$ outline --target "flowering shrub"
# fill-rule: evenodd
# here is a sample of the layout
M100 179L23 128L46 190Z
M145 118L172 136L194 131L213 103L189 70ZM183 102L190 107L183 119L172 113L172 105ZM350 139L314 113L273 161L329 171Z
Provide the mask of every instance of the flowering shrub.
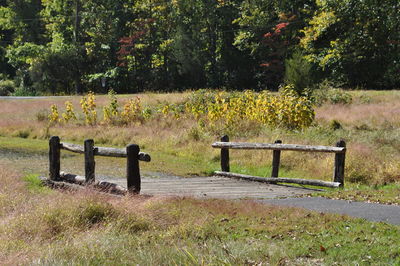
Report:
M193 93L185 104L185 113L192 116L199 121L204 122L204 119L210 125L221 122L227 127L233 127L245 120L272 127L282 127L290 129L302 129L308 127L313 123L315 115L311 100L306 97L300 96L293 90L292 86L286 86L279 94L275 95L267 91L256 93L252 91L247 91L239 93L234 93L220 92L216 93L200 91ZM179 107L170 105L165 105L162 111L165 115L180 109ZM207 101L199 100L205 95L207 96Z
M103 107L103 119L104 123L109 123L113 124L118 123L120 117L118 100L117 100L115 91L113 90L111 90L108 92L109 102L108 106Z
M130 99L124 106L123 111L121 114L121 118L124 123L127 124L134 122L140 122L143 120L142 111L141 100L138 96L134 99Z
M77 119L75 113L74 114L74 109L72 103L69 101L68 100L65 104L66 109L64 113L62 115L63 118L65 123L68 123L71 119L75 120Z
M143 108L139 97L130 100L123 106L123 110L119 112L119 107L115 92L111 91L109 93L110 102L107 106L103 107L103 124L129 124L137 122L142 122L153 118L158 114L169 116L174 119L180 119L184 118L196 120L201 127L208 127L212 128L216 125L222 125L227 128L233 129L241 125L244 121L259 125L271 127L280 127L297 130L308 127L313 123L315 115L312 102L309 98L299 95L293 90L293 86L286 86L277 94L273 94L267 91L257 93L252 91L236 92L230 93L222 91L217 92L208 90L200 90L192 93L183 103L175 104L162 104L155 108L147 107ZM87 96L83 97L80 103L85 117L85 123L88 125L95 125L97 117L95 98L94 94L89 92ZM66 112L62 115L66 123L72 119L76 119L71 102L66 102ZM52 105L49 119L51 123L58 122L59 118L57 106Z
M59 118L59 114L57 105L53 104L52 106L51 104L50 110L51 108L50 113L48 119L49 117L49 123L52 124L58 123L60 119Z
M85 123L88 125L95 125L97 122L97 113L96 109L95 96L93 92L90 92L86 95L88 96L83 96L80 102L82 110L85 116Z

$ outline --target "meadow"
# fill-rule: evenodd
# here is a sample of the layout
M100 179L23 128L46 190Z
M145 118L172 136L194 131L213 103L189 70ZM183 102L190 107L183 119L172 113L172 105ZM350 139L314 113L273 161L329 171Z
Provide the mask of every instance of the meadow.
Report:
M30 175L21 178L21 171L8 170L12 164L0 160L0 179L6 185L0 186L0 264L5 265L102 265L107 264L130 265L310 265L356 264L394 265L400 262L399 237L399 227L336 215L305 211L301 209L272 207L252 201L230 201L214 199L198 200L192 198L134 197L117 197L85 191L71 193L56 191L41 186L36 176Z
M103 122L103 107L111 106L108 95L95 96L96 124L91 125L85 122L85 116L80 109L80 96L26 100L1 100L0 113L2 118L0 122L0 134L3 138L3 144L17 150L18 147L46 151L47 145L44 141L52 135L59 135L62 140L82 143L83 139L93 138L98 145L122 147L130 143L138 143L142 150L151 153L154 159L152 164L143 165L149 169L179 175L208 175L219 168L219 151L211 148L211 144L225 134L229 135L232 141L261 142L270 143L279 139L286 143L321 145L334 145L340 138L346 140L348 149L346 161L346 182L348 189L360 186L376 187L399 183L400 135L400 93L396 91L355 91L344 94L338 91L323 94L326 99L315 108L315 120L310 126L291 128L274 125L256 123L245 116L226 122L229 112L221 111L228 114L221 119L212 123L201 117L197 119L191 114L187 115L180 110L176 110L196 94L192 92L162 94L148 93L131 96L125 95L115 97L121 114L128 99L140 97L141 113L151 113L151 119L143 116L126 123L115 121ZM283 152L281 177L302 177L331 180L333 164L333 155ZM260 176L269 176L271 169L271 152L232 151L232 167L235 172ZM50 106L54 104L58 106L59 119L62 120L63 104L68 101L73 105L77 121L49 123ZM30 139L25 144L19 144L21 139ZM238 117L237 113L233 113L232 117Z
M310 127L293 129L256 124L243 120L231 127L209 126L179 112L162 112L166 105L173 109L192 96L192 92L161 94L152 93L116 96L121 107L131 98L140 97L143 111L148 107L153 112L151 118L137 120L127 124L102 122L103 106L109 106L109 96L96 96L96 109L98 120L96 125L86 125L85 116L80 110L81 97L75 96L41 98L25 100L0 100L0 180L6 185L0 186L0 262L4 265L27 264L61 265L82 264L111 264L168 265L172 264L229 265L258 265L263 264L284 265L381 264L399 264L399 227L380 223L374 223L339 215L324 214L297 209L273 207L252 201L201 200L184 197L116 197L87 191L73 192L54 191L42 186L36 175L47 175L47 152L49 135L58 135L65 141L79 143L88 138L93 138L98 145L121 147L129 143L138 143L142 149L152 155L152 162L141 166L144 172L161 172L185 176L208 175L219 168L219 151L210 147L223 134L229 134L233 141L272 142L280 138L285 143L294 143L332 145L342 137L347 141L346 189L322 193L326 197L399 204L399 129L400 91L353 91L348 94L335 91L315 107L315 120ZM333 155L283 152L281 177L305 177L331 180ZM232 171L268 177L271 169L271 152L232 152ZM97 174L123 176L124 160L97 158ZM73 104L77 121L49 123L50 106L57 103L61 120L66 100ZM63 153L63 166L81 175L83 168L81 156Z

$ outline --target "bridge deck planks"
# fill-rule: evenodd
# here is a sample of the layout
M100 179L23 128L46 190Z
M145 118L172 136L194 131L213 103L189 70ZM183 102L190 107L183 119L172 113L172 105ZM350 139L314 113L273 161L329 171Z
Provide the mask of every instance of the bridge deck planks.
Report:
M312 193L316 191L299 187L259 183L220 177L196 177L186 178L172 177L152 178L144 177L142 180L142 187L141 194L160 196L191 196L199 198L214 198L237 199L243 198L252 199L265 199L285 197L290 197ZM126 179L121 179L107 178L106 181L115 183L126 188Z

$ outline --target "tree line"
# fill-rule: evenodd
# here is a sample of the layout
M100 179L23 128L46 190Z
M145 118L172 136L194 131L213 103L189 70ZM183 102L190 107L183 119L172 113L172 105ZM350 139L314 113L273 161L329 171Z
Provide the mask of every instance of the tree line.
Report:
M400 88L400 1L393 0L185 0L0 0L0 81L10 87L9 92L15 91L24 94L47 93L58 94L81 93L88 90L104 92L111 88L120 93L130 93L147 90L160 91L181 90L191 88L262 89L276 90L283 83L291 83L299 90L315 86L322 81L327 81L336 86L352 88L381 89Z

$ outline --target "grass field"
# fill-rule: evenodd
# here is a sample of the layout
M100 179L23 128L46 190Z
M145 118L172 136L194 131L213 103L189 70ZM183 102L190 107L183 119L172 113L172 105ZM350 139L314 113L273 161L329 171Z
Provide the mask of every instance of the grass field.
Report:
M336 215L331 215L290 208L272 207L251 201L199 200L190 198L134 197L114 197L86 191L70 193L49 190L38 183L37 174L47 175L48 139L49 135L59 135L63 141L79 143L88 138L94 138L97 145L122 147L129 143L138 143L142 149L152 155L152 162L140 165L143 171L156 171L181 175L207 175L219 169L219 151L210 147L226 131L206 131L190 118L161 117L128 126L109 126L105 125L87 126L77 123L49 127L46 118L50 105L56 103L61 107L66 100L71 100L78 110L80 97L26 100L0 100L0 179L4 185L0 186L0 265L28 264L61 265L82 264L199 265L351 265L400 265L399 227ZM340 105L326 103L316 108L316 125L301 131L292 131L264 127L255 129L245 123L235 132L230 132L232 141L271 142L280 139L285 143L332 145L342 137L347 141L346 189L322 193L327 197L396 204L400 204L400 166L399 109L400 91L354 91L352 104ZM283 152L281 177L303 177L332 180L333 155ZM271 170L271 152L231 151L232 171L268 177ZM103 175L123 176L124 159L97 158L96 172ZM178 103L190 93L140 95L144 105L154 106L163 103ZM82 156L62 152L62 168L82 175L83 169ZM107 103L107 96L97 96L98 107ZM130 96L119 96L119 101L124 102Z
M3 144L17 148L46 150L46 142L22 141L20 139L30 139L46 140L51 135L59 135L63 140L81 143L84 139L93 138L98 145L122 147L129 143L137 143L154 158L153 163L146 166L155 170L181 175L200 174L209 174L218 168L219 151L211 148L211 144L227 132L222 129L211 131L204 130L198 123L189 117L177 120L172 117L158 116L151 120L126 126L109 126L105 125L87 126L77 123L48 127L47 114L51 104L55 103L62 107L65 101L70 100L78 113L80 97L57 98L28 100L0 100L0 136L7 137ZM400 129L400 91L352 91L353 100L351 104L324 104L316 109L316 122L314 126L300 131L288 131L284 129L273 129L265 127L254 129L253 125L248 125L243 120L243 125L230 132L231 141L272 142L280 138L285 143L291 143L321 145L333 145L343 137L347 142L348 149L346 165L346 181L350 188L355 184L378 185L392 184L400 181ZM332 155L285 152L282 155L282 176L291 177L304 177L330 180L332 175L333 161ZM232 166L238 172L263 176L270 176L271 152L232 151ZM186 93L156 94L146 94L134 95L141 97L143 106L154 106L161 103L178 103L190 94ZM97 96L98 116L101 117L101 106L107 105L107 96ZM119 96L119 102L124 103L130 96Z
M36 177L31 175L21 178L21 173L7 170L11 165L0 159L0 180L7 185L0 188L0 264L5 265L37 264L44 265L101 265L105 264L132 265L259 265L263 264L284 265L347 265L352 264L367 265L400 264L399 227L378 223L373 223L338 215L331 215L288 208L273 207L250 201L198 200L187 198L159 198L127 197L123 198L96 194L86 191L75 193L64 193L50 190L41 186Z

